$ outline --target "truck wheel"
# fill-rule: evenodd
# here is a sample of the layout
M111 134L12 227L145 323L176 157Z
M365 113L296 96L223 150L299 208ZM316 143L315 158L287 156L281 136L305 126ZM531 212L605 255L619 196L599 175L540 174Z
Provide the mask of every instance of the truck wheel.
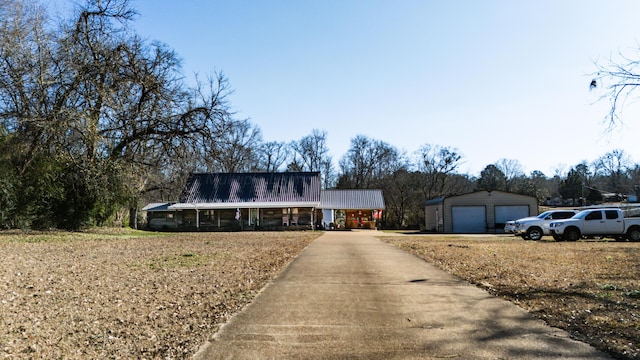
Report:
M541 239L543 235L543 233L541 229L537 227L532 227L527 230L527 237L532 240L537 241Z
M564 238L560 235L554 234L553 237L555 241L564 241Z
M634 227L630 229L629 229L627 233L627 237L629 241L637 242L640 241L640 228Z
M568 241L577 241L580 237L580 233L577 229L571 228L569 229L567 229L564 234L564 238Z

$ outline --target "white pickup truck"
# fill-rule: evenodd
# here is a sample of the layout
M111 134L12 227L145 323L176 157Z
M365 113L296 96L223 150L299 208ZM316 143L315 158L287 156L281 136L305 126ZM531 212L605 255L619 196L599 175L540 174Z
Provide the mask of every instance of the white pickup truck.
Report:
M528 217L516 220L514 223L515 230L513 231L516 235L521 237L526 240L540 240L545 235L550 235L549 224L554 221L571 218L579 212L576 210L550 210L533 217Z
M622 210L613 208L585 209L569 219L555 221L550 223L549 227L551 234L556 241L576 241L581 238L587 236L609 237L618 240L640 241L640 217L636 218L625 218Z

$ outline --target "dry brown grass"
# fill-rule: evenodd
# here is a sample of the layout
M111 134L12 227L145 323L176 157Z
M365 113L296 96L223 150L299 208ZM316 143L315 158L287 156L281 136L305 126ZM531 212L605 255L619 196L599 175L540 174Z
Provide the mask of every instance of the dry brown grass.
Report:
M567 330L577 339L588 342L618 358L627 359L640 359L640 243L626 243L597 241L563 242L545 241L533 242L510 236L461 236L439 235L417 236L383 237L385 241L392 243L459 277L486 289L517 304L553 326Z
M128 231L81 233L0 233L0 358L76 359L97 358L186 358L193 354L215 329L254 297L256 293L308 244L320 234L311 232L201 233L163 235Z

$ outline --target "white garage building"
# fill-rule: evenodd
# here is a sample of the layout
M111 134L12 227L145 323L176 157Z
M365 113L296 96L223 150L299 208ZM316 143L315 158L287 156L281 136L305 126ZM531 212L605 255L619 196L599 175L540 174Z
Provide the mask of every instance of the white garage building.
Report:
M482 191L451 197L433 199L426 202L425 211L425 230L449 233L488 233L503 232L504 224L508 221L530 216L538 215L538 203L535 197L499 191Z

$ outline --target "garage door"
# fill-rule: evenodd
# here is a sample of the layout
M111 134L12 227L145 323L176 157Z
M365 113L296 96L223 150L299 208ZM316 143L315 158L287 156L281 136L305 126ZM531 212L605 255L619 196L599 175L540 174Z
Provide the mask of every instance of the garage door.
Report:
M454 233L482 233L486 232L486 211L484 206L452 206L452 229Z
M495 206L495 215L496 229L501 225L503 226L507 221L516 220L529 216L529 207L526 205L512 205L506 206Z

